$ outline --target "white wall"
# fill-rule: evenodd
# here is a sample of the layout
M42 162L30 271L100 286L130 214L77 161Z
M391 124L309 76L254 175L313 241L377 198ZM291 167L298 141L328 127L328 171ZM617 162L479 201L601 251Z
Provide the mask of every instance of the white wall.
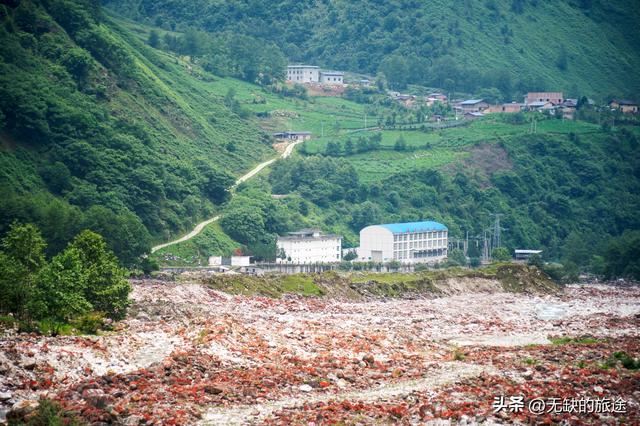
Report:
M321 75L320 82L324 84L336 85L340 85L343 84L343 76L328 75L322 74Z
M211 266L217 266L222 265L222 256L210 256L208 260L208 265Z
M284 259L277 258L277 262L289 262L295 264L326 263L331 263L340 262L342 258L341 238L313 238L298 239L287 238L283 239L278 239L277 243L278 253L282 248L288 258ZM291 261L288 260L290 256Z
M249 266L250 264L250 256L232 256L231 259L231 265L234 266Z
M382 251L382 261L385 262L393 260L393 235L390 230L380 226L374 225L363 228L360 232L360 245L358 249L358 260L363 261L369 261L372 257L372 251Z
M287 68L287 80L298 83L320 82L320 73L318 68L310 67L298 67L296 68Z

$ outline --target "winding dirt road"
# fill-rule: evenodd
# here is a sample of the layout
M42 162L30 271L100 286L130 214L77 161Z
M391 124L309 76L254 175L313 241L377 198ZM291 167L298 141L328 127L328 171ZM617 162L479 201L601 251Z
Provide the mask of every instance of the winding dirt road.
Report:
M220 219L220 214L197 224L192 231L178 239L152 247L151 252L152 253L166 247L189 240L197 235L208 225ZM234 185L228 190L232 190L240 184L252 178L265 168L275 162L279 157L276 157L259 164L247 173L237 179ZM293 151L296 145L297 145L302 141L297 141L287 146L279 158L285 158L289 157Z

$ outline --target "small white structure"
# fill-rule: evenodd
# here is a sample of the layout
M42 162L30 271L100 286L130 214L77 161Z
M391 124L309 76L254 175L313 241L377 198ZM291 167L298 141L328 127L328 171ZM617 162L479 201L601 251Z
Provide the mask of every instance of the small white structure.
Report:
M342 237L338 235L324 234L318 229L304 229L295 232L291 232L286 236L278 237L277 242L277 254L276 259L277 263L307 264L320 263L331 263L340 262L342 258L342 252L341 243Z
M540 255L541 252L542 254L542 250L519 249L518 250L517 248L514 252L516 260L525 261L535 254Z
M287 81L298 83L316 83L320 81L320 70L318 66L306 65L287 65Z
M344 73L337 71L320 71L320 83L330 85L343 85Z
M283 132L277 132L272 135L277 139L282 140L286 140L305 141L311 139L312 133L309 131L287 131Z
M208 265L211 266L218 266L222 265L222 256L209 256L208 261Z
M249 266L250 262L251 256L231 256L230 261L230 265L233 266Z
M379 262L398 261L404 263L432 263L441 261L447 258L448 236L448 230L446 226L440 223L432 221L423 221L421 222L401 223L374 225L363 228L360 232L360 246L358 250L358 260Z

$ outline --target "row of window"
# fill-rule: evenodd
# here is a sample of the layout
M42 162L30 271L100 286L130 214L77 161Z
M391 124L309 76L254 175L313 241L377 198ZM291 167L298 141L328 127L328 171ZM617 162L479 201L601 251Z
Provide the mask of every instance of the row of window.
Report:
M288 74L302 74L304 73L303 70L288 70ZM310 74L314 72L313 71L309 71Z
M308 248L294 248L289 250L293 253L306 252L308 252L321 250L322 252L332 251L332 249L327 247L323 248L314 248L316 249ZM341 251L340 246L335 249L339 252Z
M422 248L441 247L446 246L447 242L444 238L439 240L423 240L412 242L406 242L394 243L394 251L418 248Z
M328 257L322 256L324 257L302 257L292 256L290 257L292 261L301 262L320 262L327 261ZM336 259L341 259L340 254L336 254Z
M398 234L394 234L394 241L411 241L427 239L446 238L446 231L432 231L434 232L412 233Z

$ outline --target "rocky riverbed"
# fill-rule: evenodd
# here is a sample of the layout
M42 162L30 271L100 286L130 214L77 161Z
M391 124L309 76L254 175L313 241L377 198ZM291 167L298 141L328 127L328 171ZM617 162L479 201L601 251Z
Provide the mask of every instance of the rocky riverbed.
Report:
M364 424L396 423L411 424L453 420L467 423L531 421L606 424L639 423L640 374L634 361L640 353L640 288L636 286L572 285L555 294L529 294L486 291L431 298L349 301L330 298L231 296L203 285L143 281L135 283L131 313L113 332L98 336L49 337L6 333L0 341L0 410L30 411L40 397L55 399L89 423L154 424L325 424L338 422ZM549 398L565 401L585 399L617 401L617 409L559 411ZM532 412L528 404L535 399L544 399L554 409L544 413ZM500 397L507 398L502 410L497 410Z

